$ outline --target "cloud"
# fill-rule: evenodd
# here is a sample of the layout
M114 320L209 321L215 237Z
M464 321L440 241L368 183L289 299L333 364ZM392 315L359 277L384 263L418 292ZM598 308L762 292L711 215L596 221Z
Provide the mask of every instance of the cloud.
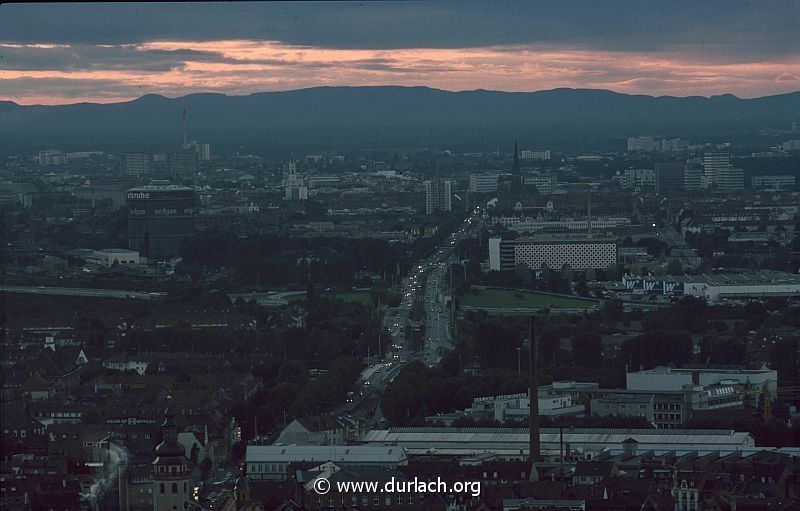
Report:
M776 76L775 81L778 82L800 82L800 78L796 75L789 73L781 73L780 75Z
M800 2L776 0L764 3L712 0L698 3L685 0L663 3L610 0L602 3L567 0L559 2L433 2L166 4L92 4L92 9L70 4L0 5L0 98L23 102L61 103L76 100L107 101L132 99L147 92L175 96L200 91L240 94L328 85L422 85L452 90L490 89L525 91L560 87L605 88L622 92L661 95L710 95L730 92L746 98L796 90L800 73L800 56L795 48L796 26L800 25Z
M0 37L10 42L113 44L137 43L155 40L185 40L268 39L287 44L343 49L448 48L542 44L556 44L610 51L658 51L679 43L737 58L793 53L800 19L800 4L793 0L704 0L673 0L669 2L612 0L491 1L452 1L430 2L373 2L267 3L123 4L93 4L91 10L80 4L4 4L0 9Z

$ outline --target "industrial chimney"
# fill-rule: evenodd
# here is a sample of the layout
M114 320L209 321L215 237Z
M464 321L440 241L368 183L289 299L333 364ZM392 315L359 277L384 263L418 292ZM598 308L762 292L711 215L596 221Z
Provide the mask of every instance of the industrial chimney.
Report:
M532 464L541 459L540 444L538 397L538 360L534 326L535 317L530 315L530 333L529 337L530 341L529 354L529 390L530 412L529 424L530 450L530 459Z

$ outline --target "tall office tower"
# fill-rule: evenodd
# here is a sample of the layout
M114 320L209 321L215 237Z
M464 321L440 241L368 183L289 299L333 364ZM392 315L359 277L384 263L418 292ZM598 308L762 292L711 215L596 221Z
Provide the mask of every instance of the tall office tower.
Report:
M167 157L167 166L169 173L175 176L185 176L193 174L197 171L198 155L191 147L187 150L182 148L179 152L173 153L169 153Z
M67 155L60 150L50 149L51 150L39 151L38 154L38 159L39 165L43 166L64 165L67 163Z
M186 112L184 109L182 119L182 136L183 140L179 151L174 153L167 154L167 168L169 173L175 176L185 176L193 174L197 171L198 163L198 155L194 148L188 139L187 123L186 118Z
M425 181L426 205L426 214L432 214L435 210L446 211L452 211L452 195L451 180L437 178L433 180Z
M155 452L156 457L152 463L153 499L153 511L187 510L192 500L192 489L189 484L192 479L189 461L186 459L184 447L177 440L178 429L174 421L172 413L167 409L162 427L162 442L156 447Z
M654 163L656 192L661 193L680 190L684 190L684 181L685 161L670 161L668 162L658 162Z
M644 136L639 137L631 137L627 139L627 150L630 152L652 152L661 150L661 142L650 137Z
M123 174L130 176L134 176L138 177L147 176L152 173L152 157L149 153L135 152L130 152L120 154L120 169Z
M195 152L197 153L199 161L209 161L211 158L211 146L207 143L202 143L195 140L191 141L191 145Z
M704 168L704 175L709 186L718 183L719 181L720 174L730 169L730 157L729 153L723 152L709 152L704 154L703 164Z
M194 227L196 200L195 189L174 185L147 185L128 190L127 195L128 217L128 248L139 252L146 257L170 257L178 254L182 241L194 234Z
M524 183L519 163L519 158L517 142L515 140L514 148L514 152L512 168L512 192L521 193L523 189Z
M689 163L685 166L684 175L684 189L688 191L692 191L701 190L704 176L704 171L702 167L699 163Z
M718 176L717 187L719 191L728 192L734 192L744 190L744 170L741 168L733 167L729 167L725 169L721 169Z

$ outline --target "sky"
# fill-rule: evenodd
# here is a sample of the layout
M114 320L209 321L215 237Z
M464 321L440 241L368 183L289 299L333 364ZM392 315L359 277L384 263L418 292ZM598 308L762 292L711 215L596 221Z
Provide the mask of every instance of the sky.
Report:
M425 86L454 91L470 90L535 91L562 87L606 89L624 93L679 96L731 94L748 98L800 91L800 2L793 0L720 0L488 1L259 3L0 4L0 99L25 104L107 103L130 100L151 93L174 97L203 91L236 95L313 87L382 85Z

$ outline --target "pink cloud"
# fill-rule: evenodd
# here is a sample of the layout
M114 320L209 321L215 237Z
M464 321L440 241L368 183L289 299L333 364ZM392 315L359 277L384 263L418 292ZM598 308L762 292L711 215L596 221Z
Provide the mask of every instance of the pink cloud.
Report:
M800 73L800 57L792 56L777 60L737 63L715 61L687 48L678 48L656 53L599 51L581 48L559 48L542 45L445 49L349 50L287 45L273 41L225 40L206 42L178 41L158 41L117 47L134 58L156 51L171 52L191 50L204 58L194 58L190 52L182 60L182 66L161 70L128 68L103 70L102 63L93 62L93 69L0 69L0 96L22 103L54 104L81 101L111 102L132 99L148 92L174 96L201 91L241 94L327 85L384 85L427 86L449 90L492 89L510 91L529 91L564 87L608 89L626 93L660 95L710 95L730 92L741 97L754 97L797 90ZM91 87L80 97L59 93L58 81L65 83L119 83L118 87L97 91ZM47 85L32 91L14 89L13 82L24 80L28 83L40 80Z

